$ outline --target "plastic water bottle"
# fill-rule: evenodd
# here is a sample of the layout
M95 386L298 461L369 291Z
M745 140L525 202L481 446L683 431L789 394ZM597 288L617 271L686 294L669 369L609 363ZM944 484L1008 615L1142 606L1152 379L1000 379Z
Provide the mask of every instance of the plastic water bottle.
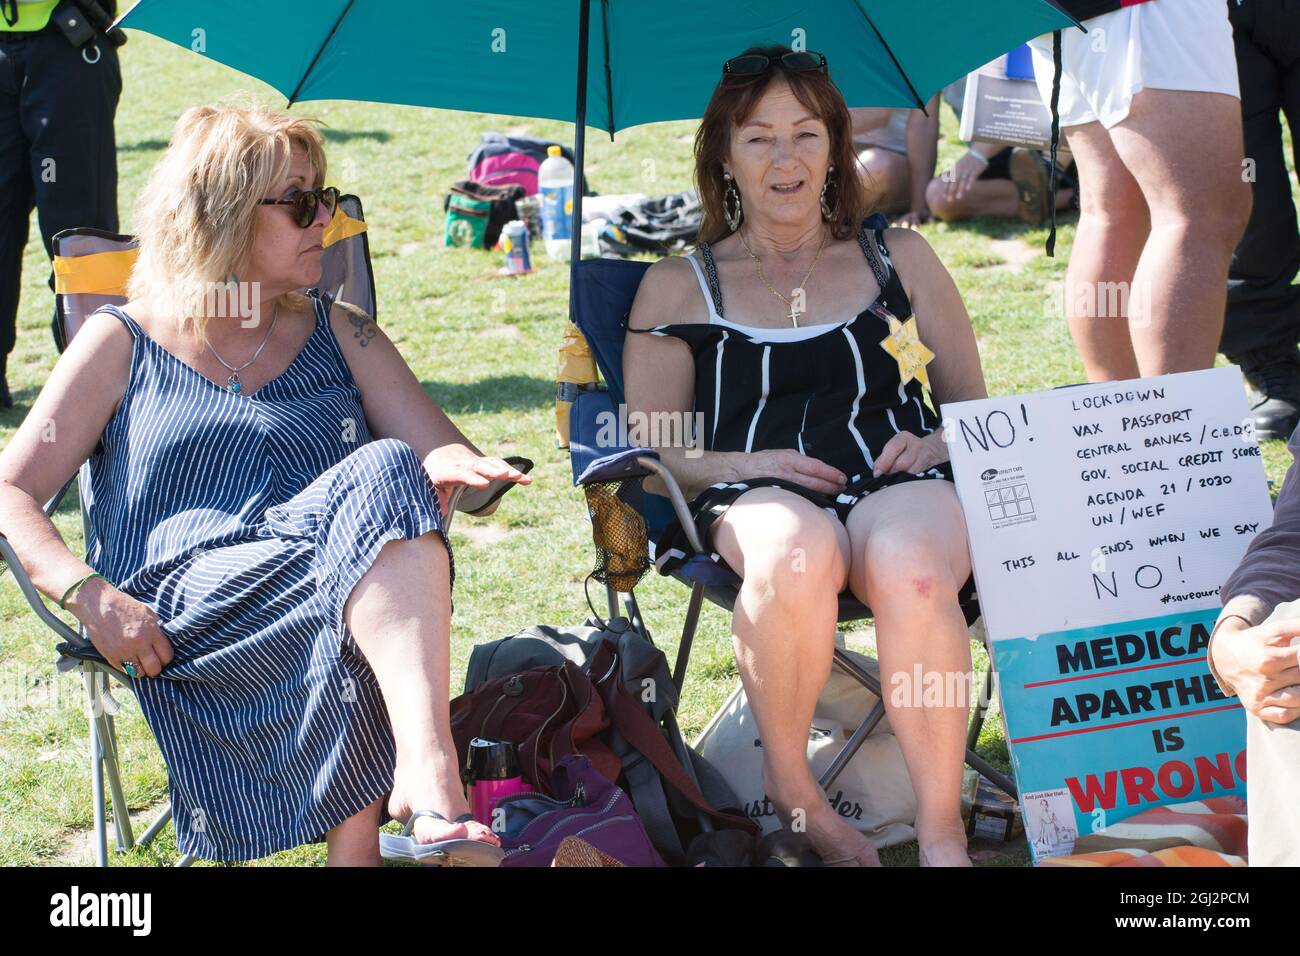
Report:
M540 166L538 176L543 236L545 247L549 256L554 260L569 261L571 249L571 219L573 207L574 167L562 154L559 145L548 146L548 157Z

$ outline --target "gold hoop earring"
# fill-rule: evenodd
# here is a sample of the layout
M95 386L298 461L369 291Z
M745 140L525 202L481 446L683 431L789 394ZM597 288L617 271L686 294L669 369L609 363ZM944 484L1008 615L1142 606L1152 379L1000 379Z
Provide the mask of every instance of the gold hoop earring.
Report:
M824 183L820 195L820 207L823 218L827 221L831 221L838 207L839 196L837 188L835 191L836 204L834 210L827 202L826 195L828 186L832 185L832 178L830 174L835 170L832 164L829 168L827 179Z
M735 233L743 221L743 210L740 195L731 174L724 172L724 179L728 182L724 196L724 214L730 230Z

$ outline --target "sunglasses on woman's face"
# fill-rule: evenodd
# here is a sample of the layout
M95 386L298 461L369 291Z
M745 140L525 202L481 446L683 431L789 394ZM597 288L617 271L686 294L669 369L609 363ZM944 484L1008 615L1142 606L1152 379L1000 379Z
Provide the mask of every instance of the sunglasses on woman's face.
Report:
M299 191L289 198L260 200L260 205L285 205L293 207L291 213L296 224L306 230L315 220L318 208L322 205L332 217L337 206L340 194L336 187L319 187L312 190Z
M723 78L746 78L764 75L772 69L779 60L786 70L793 72L827 72L827 62L824 55L811 51L792 51L775 58L759 54L742 55L726 61L723 67Z

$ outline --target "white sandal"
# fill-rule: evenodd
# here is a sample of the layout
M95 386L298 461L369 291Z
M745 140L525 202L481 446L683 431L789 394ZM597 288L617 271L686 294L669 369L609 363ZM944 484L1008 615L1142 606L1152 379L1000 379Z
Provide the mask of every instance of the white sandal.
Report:
M385 859L435 866L497 867L505 856L502 848L481 841L464 838L457 838L429 843L418 842L412 834L415 822L419 817L428 817L442 822L465 823L475 820L471 813L464 814L450 822L441 814L432 810L416 810L411 815L399 835L380 833L380 855Z

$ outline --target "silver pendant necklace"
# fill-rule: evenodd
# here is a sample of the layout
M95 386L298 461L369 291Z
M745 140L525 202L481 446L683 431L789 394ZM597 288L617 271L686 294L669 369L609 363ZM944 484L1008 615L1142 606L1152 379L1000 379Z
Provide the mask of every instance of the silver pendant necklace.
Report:
M209 348L220 363L230 371L227 381L227 391L233 393L242 393L242 382L238 373L253 364L260 355L268 341L278 318L278 302L273 309L273 317L266 335L250 360L242 365L235 367L228 364L219 354L209 341L208 346Z

